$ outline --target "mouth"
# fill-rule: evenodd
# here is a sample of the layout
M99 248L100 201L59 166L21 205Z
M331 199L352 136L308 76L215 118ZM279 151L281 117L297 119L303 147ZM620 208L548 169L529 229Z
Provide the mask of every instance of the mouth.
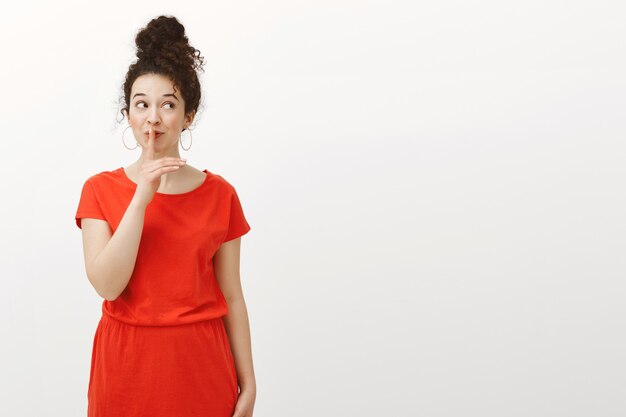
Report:
M160 132L156 131L155 138L159 138L163 133L164 132ZM147 137L149 137L149 132L144 132L144 135Z

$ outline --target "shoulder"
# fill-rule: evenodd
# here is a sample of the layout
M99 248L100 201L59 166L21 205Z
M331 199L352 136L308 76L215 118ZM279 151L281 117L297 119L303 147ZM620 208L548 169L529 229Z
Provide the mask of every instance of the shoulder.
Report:
M88 183L92 188L96 190L107 189L110 187L112 182L119 181L119 167L118 169L112 170L101 171L92 175L87 177L84 182L83 187L86 187Z
M107 178L114 176L118 174L121 168L118 168L114 170L107 170L98 172L87 177L86 181L95 181L95 182L104 180Z
M208 175L212 176L213 180L219 187L222 192L229 194L234 192L235 190L234 186L220 174L209 172L207 169Z

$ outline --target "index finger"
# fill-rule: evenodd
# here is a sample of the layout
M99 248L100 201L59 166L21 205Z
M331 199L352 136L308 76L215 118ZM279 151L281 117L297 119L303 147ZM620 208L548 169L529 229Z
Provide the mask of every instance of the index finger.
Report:
M155 148L155 133L152 127L149 130L148 140L148 144L146 154L146 159L149 160L154 160Z

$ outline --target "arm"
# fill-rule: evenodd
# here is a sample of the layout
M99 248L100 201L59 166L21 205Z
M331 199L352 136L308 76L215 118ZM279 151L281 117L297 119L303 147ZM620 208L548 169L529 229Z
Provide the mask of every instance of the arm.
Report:
M251 341L248 315L240 280L240 255L241 237L223 243L214 256L214 265L217 281L228 304L229 312L224 318L225 327L227 331L236 366L239 384L242 392L250 392L254 398L256 394L256 382L254 373L251 349Z
M90 218L82 218L81 220L85 266L88 279L99 295L110 301L114 300L126 287L134 269L144 222L146 205L133 197L116 231L113 235L108 224L105 220Z

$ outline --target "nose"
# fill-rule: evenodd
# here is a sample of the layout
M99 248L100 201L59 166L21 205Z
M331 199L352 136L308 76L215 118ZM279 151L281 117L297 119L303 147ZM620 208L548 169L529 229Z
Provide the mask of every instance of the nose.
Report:
M153 105L153 109L148 113L147 120L148 124L153 125L157 124L160 120L160 118L157 107Z

